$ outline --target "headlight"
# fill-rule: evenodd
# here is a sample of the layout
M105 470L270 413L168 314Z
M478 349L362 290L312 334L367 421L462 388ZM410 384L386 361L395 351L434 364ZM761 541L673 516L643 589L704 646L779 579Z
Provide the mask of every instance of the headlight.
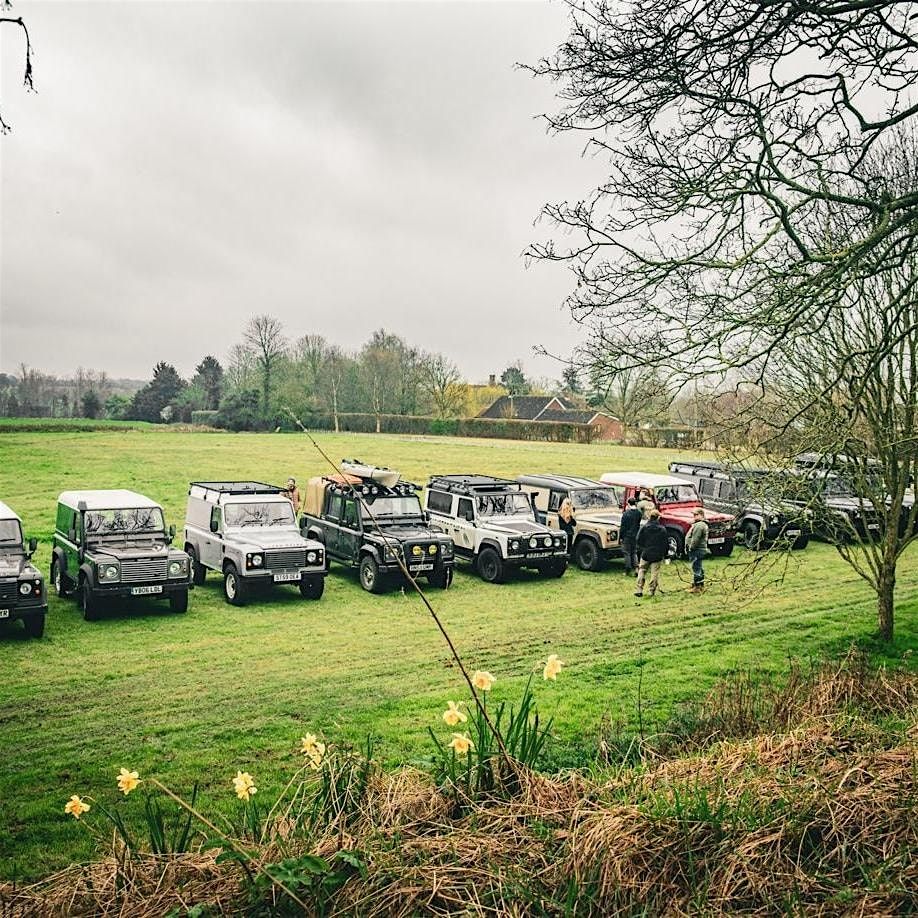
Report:
M535 538L534 536L530 538L528 543L530 548L536 548L538 544L536 537Z
M386 545L385 548L385 556L388 558L397 558L397 552L396 548L392 546Z
M118 565L113 564L100 565L98 569L100 580L108 582L115 581L120 578L120 569Z
M543 540L543 544L547 547L551 546L552 542L552 540L550 536L546 536Z
M29 594L31 591L31 586L28 582L24 582L20 584L19 589L20 594L24 596Z
M776 515L775 515L770 518L770 524L773 525L778 525L780 521L780 518Z
M264 557L262 553L251 553L246 556L247 567L252 568L262 567L264 563Z
M184 562L176 560L169 563L169 577L177 577L183 574L185 570Z
M311 551L306 554L306 559L308 563L312 564L316 563L317 559L317 554L315 551Z
M415 557L419 557L423 554L423 550L421 546L415 545L412 549L412 553Z
M563 545L563 541L560 537L555 540L555 544L558 548L559 547Z
M435 544L431 544L428 549L428 554L433 555L437 553L437 545Z
M515 551L519 551L520 547L520 543L519 540L513 540L510 544L511 550Z

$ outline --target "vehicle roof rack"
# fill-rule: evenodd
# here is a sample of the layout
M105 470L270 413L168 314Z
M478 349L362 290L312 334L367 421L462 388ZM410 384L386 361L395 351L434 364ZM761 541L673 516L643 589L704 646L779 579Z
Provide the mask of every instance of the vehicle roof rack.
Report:
M199 487L224 494L237 495L270 495L285 493L285 489L279 486L255 481L194 481L190 483L190 487Z
M450 474L451 475L433 475L428 486L453 493L466 494L477 494L503 492L510 490L521 491L523 486L518 482L508 479L484 475L472 475Z

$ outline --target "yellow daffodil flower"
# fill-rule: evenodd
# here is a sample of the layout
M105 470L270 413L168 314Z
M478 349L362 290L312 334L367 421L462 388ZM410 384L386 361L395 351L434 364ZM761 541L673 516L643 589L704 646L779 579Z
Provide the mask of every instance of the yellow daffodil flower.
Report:
M495 677L487 671L475 671L472 677L472 682L475 688L480 691L486 692L490 691L495 681Z
M543 671L543 679L555 681L562 668L563 663L556 654L550 654L546 662Z
M76 819L80 818L82 814L89 811L91 807L79 795L72 795L64 807L65 814L70 814Z
M461 722L463 723L467 721L467 715L458 709L461 702L457 703L453 701L448 701L448 709L443 713L442 717L445 723L449 726L454 726Z
M137 771L130 771L125 768L121 768L117 780L118 789L126 796L141 783Z
M257 788L251 775L247 772L237 771L237 775L233 779L233 784L237 797L241 800L247 801L257 792Z
M316 735L309 733L301 739L301 753L307 757L309 766L314 770L318 770L321 765L326 749L325 744L317 740Z
M475 748L473 741L465 734L452 733L452 741L448 744L450 748L454 749L457 755L464 755Z

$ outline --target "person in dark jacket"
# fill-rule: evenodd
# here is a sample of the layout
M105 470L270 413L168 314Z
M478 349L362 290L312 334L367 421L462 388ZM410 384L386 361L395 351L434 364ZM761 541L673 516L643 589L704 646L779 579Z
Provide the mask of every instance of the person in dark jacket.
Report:
M693 575L693 582L689 592L698 593L704 591L705 581L705 576L703 568L703 559L707 553L709 528L705 518L704 508L697 508L693 513L694 521L686 537L685 545L688 556L691 562Z
M636 576L639 561L637 549L637 539L643 517L641 510L637 506L637 500L633 497L627 500L627 508L622 515L620 527L620 538L626 574L630 576Z
M660 524L660 512L656 508L650 511L648 522L639 531L637 542L640 557L635 596L642 597L648 569L650 573L649 592L652 597L658 590L661 565L668 555L669 545L669 538L666 528Z

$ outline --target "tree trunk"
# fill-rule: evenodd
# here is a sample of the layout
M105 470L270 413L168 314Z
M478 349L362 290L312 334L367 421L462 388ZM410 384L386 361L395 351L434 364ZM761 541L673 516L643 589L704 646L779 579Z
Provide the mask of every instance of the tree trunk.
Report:
M337 386L333 384L332 391L333 412L334 428L335 433L339 432L338 404L337 401Z
M894 628L894 598L896 579L896 560L888 561L884 559L877 582L878 620L878 628L880 635L884 641L892 641Z

